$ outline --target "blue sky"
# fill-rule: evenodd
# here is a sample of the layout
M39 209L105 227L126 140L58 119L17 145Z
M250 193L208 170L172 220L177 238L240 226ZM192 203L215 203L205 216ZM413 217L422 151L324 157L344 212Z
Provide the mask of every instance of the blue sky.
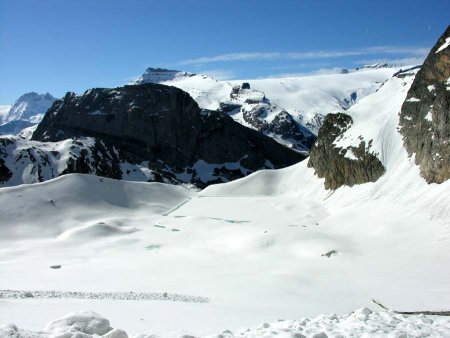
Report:
M90 87L109 87L120 86L142 73L146 67L153 66L207 73L222 79L263 77L326 71L342 67L351 68L378 61L385 61L406 64L421 62L449 23L450 0L369 1L359 0L266 1L262 0L166 0L162 1L140 0L0 0L0 104L12 103L22 94L30 91L49 92L58 97L69 91L81 92Z

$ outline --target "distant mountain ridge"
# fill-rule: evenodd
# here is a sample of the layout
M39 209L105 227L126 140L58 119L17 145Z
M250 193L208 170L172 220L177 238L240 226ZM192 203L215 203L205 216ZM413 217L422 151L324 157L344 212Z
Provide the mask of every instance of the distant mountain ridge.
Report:
M140 85L127 86L112 89L96 88L88 90L82 95L67 93L64 98L55 102L33 134L31 141L14 138L0 138L0 179L3 185L26 183L43 181L68 173L86 173L118 179L133 179L143 181L157 181L169 183L189 183L201 188L211 184L225 182L243 177L260 169L285 167L303 160L306 156L289 149L256 131L242 126L223 113L199 108L196 102L185 92L175 87L147 83Z
M68 173L86 173L118 179L193 184L201 188L210 184L231 181L263 168L280 168L304 159L316 140L316 135L327 115L352 108L361 99L376 91L389 77L398 72L396 68L376 68L346 73L302 77L236 81L219 81L205 75L151 67L130 86L111 89L93 88L80 95L69 93L62 99L51 104L51 108L40 125L24 120L13 120L0 127L0 131L9 128L4 134L16 134L20 137L4 138L0 145L1 185L41 182ZM35 100L37 93L29 93L15 103L16 118L27 117L27 110L34 101L51 101L55 98L46 93ZM361 179L356 176L348 182L343 178L344 184L360 183ZM378 165L374 178L385 170ZM150 107L142 95L157 105ZM358 156L358 143L352 148ZM264 134L277 142L268 142ZM343 183L332 184L328 187L335 188ZM296 150L294 153L277 143ZM30 115L33 122L39 115ZM33 133L33 141L21 140L30 138ZM165 146L161 140L169 140ZM197 131L191 135L192 127Z
M225 112L236 121L271 137L278 142L301 152L309 152L326 115L348 109L362 98L371 93L375 92L383 82L398 70L390 65L376 64L360 70L342 71L341 74L320 75L292 78L278 78L255 80L243 80L219 81L209 76L182 71L158 68L148 68L143 75L129 84L158 83L177 87L189 93L197 102L201 108Z

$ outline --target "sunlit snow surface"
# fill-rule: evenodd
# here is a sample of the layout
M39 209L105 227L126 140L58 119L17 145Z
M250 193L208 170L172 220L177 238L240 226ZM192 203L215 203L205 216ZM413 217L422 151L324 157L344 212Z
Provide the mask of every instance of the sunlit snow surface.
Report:
M448 319L437 317L405 317L384 312L371 314L362 309L357 315L344 315L362 307L378 308L370 301L373 297L394 310L450 310L450 227L450 182L429 185L420 177L419 170L407 156L398 130L398 113L413 79L391 78L375 93L364 98L346 112L353 116L355 131L346 133L348 143L361 134L367 140L374 138L374 149L386 167L386 174L376 182L330 192L323 189L323 182L305 162L280 170L265 170L230 183L212 186L200 192L176 186L119 181L84 175L68 175L43 183L0 189L0 289L101 292L152 292L207 297L210 302L198 303L163 300L137 300L53 298L0 299L0 324L15 323L20 330L42 330L44 324L74 311L94 311L109 319L113 327L125 330L129 336L154 334L164 337L177 337L186 334L202 336L250 328L246 336L276 335L288 337L292 334L281 330L298 328L304 317L315 317L323 313L337 313L339 321L327 315L317 322L321 329L306 331L309 321L302 329L307 337L323 331L346 337L352 332L383 337L390 332L396 337L405 331L417 336L448 336ZM291 319L277 323L278 318ZM337 254L323 255L333 250Z
M316 338L339 337L439 337L445 337L450 335L450 317L416 315L412 316L406 316L392 312L373 312L367 308L362 308L350 313L340 316L333 314L323 314L313 318L302 318L298 320L289 320L279 319L275 322L269 323L262 323L256 327L232 331L228 329L224 330L220 333L209 335L210 338L255 337L290 337L294 338L311 337ZM14 325L0 326L0 336L27 338L35 337L94 338L100 336L106 338L128 338L127 333L121 329L111 327L109 320L94 312L77 312L70 313L59 319L49 322L42 331L32 332L21 329ZM134 338L154 338L159 336L147 334L136 334ZM179 332L179 336L184 338L193 337Z

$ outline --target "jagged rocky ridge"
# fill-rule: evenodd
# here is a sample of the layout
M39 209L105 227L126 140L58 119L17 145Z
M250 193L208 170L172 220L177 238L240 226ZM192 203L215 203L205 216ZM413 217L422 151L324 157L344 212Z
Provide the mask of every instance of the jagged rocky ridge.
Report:
M262 168L280 168L301 161L305 156L289 149L256 131L242 126L222 112L202 110L188 94L177 88L154 84L143 84L112 89L92 89L79 96L69 93L53 104L32 136L33 142L12 138L2 138L0 153L0 169L3 185L7 185L15 171L27 172L33 181L42 181L69 172L89 173L118 179L123 178L133 170L150 180L191 183L201 187L214 183L220 183L242 177Z
M381 162L371 151L372 140L366 141L361 135L359 147L351 146L344 148L339 147L334 144L352 125L353 121L350 115L341 113L327 115L321 128L320 127L318 138L312 149L308 163L308 167L313 167L318 177L325 178L325 188L334 190L344 185L351 186L368 182L373 182L383 175L385 170Z
M414 80L401 109L400 118L401 133L403 136L404 144L410 156L414 155L415 163L420 166L420 170L422 175L428 183L442 183L450 178L450 25L431 50Z
M121 150L111 145L107 145L99 139L81 137L57 142L43 142L31 141L15 136L0 137L0 186L13 186L25 183L34 183L46 181L68 173L75 173L92 174L117 179L122 179L132 181L146 181L170 183L174 184L182 183L173 178L173 175L167 175L163 172L154 171L148 168L148 163L144 161L140 163L130 163L124 160Z

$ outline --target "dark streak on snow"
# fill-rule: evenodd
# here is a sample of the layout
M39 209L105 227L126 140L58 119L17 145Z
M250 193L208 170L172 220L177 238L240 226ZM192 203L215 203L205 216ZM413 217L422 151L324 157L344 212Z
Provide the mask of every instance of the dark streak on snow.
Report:
M191 199L192 198L188 198L188 199L178 205L171 210L163 214L163 216L167 216L174 212L175 211L180 208L185 204L189 202Z

